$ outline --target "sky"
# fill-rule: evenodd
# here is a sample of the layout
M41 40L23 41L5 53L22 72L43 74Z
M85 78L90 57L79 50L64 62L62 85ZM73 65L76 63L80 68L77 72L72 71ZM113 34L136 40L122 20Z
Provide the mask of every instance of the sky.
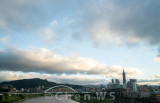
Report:
M132 78L138 79L138 84L159 85L160 83L160 33L160 0L83 0L14 0L10 1L2 0L0 2L0 81L34 78L40 78L59 83L66 83L86 85L92 84L95 85L102 84L106 85L110 82L112 78L116 79L120 79L122 84L122 72L124 68L128 80Z

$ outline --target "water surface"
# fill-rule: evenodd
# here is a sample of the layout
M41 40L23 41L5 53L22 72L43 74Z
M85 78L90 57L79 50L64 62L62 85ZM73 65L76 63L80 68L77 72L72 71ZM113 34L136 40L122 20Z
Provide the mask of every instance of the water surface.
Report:
M61 95L60 97L59 95L57 99L55 96L49 97L39 97L30 99L23 102L19 102L22 103L79 103L74 101L70 99L69 98L71 97L66 98L68 97L64 96Z

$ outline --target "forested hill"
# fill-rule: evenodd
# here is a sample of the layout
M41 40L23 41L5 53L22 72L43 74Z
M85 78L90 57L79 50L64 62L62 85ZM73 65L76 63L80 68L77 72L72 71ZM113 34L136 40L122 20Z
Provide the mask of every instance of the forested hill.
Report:
M58 85L63 85L71 87L75 89L81 88L84 86L69 84L60 84L53 82L51 82L45 79L33 78L35 79L24 79L20 80L10 81L1 82L0 85L0 86L9 85L7 84L13 85L13 87L18 89L23 88L34 88L40 86L48 87L52 87Z

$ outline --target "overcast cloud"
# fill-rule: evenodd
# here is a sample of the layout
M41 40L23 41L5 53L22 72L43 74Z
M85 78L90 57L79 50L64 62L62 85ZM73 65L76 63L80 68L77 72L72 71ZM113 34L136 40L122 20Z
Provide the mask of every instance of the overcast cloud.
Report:
M71 34L78 39L80 36L84 37L91 37L95 44L105 44L110 43L118 45L121 44L136 44L140 42L150 43L152 45L158 45L159 47L160 39L159 41L160 35L159 36L160 28L160 20L159 22L160 14L160 2L157 0L142 0L144 1L134 0L130 1L126 0L120 0L122 1L114 0L104 0L98 1L86 0L88 1L83 0L75 2L71 0L67 2L63 0L48 0L39 2L35 0L13 0L9 2L5 0L2 0L0 4L0 29L5 32L11 30L11 31L15 30L20 31L35 31L41 28L58 17L61 21L65 18L74 21L67 25L67 29L72 29ZM66 26L62 26L60 30L64 30ZM61 35L60 31L57 35Z

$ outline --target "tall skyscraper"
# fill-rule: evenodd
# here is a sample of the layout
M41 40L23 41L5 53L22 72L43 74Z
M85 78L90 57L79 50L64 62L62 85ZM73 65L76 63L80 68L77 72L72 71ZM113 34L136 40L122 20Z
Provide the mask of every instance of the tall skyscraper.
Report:
M123 80L123 84L127 83L126 82L126 75L124 71L124 68L123 70L123 74L122 72Z

